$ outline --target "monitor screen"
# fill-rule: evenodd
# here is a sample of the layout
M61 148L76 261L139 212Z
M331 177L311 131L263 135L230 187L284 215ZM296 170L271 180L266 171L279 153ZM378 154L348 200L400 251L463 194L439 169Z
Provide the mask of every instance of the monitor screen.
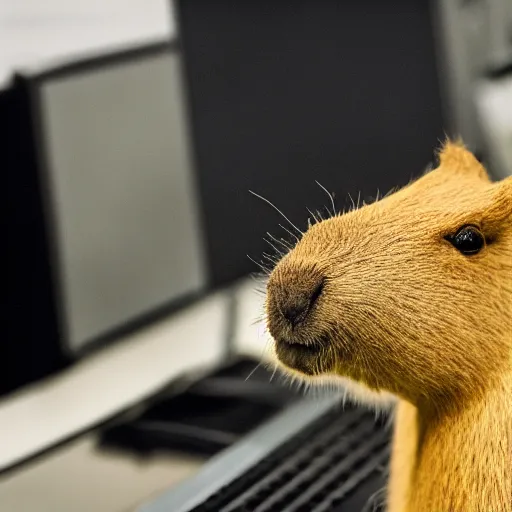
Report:
M58 284L58 298L61 328L66 348L73 353L81 350L91 341L135 318L204 288L207 280L195 180L192 167L178 52L167 48L163 51L145 53L138 58L120 59L41 77L36 88L39 107L42 156L48 192L47 207L52 231L55 280Z
M263 251L276 251L261 239L267 231L278 238L290 236L277 224L285 222L274 209L249 194L249 189L274 202L301 230L307 227L308 210L330 204L330 199L315 181L335 193L336 209L350 208L354 199L372 201L378 190L382 194L422 173L433 158L432 150L445 135L437 53L430 2L419 0L398 0L391 3L378 0L299 0L287 1L175 0L180 42L183 47L187 92L190 99L201 196L212 283L216 285L227 283L258 268L245 255L260 259Z

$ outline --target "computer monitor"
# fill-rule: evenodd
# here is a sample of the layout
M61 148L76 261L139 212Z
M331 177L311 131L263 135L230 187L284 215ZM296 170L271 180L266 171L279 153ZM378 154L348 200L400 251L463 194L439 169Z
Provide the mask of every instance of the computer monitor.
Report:
M11 152L16 156L9 168L10 202L9 250L12 287L9 304L13 330L7 338L9 356L6 360L7 390L44 375L59 365L58 361L77 358L93 345L114 337L116 333L205 290L208 278L201 217L183 88L179 48L175 44L164 43L86 60L55 69L17 78L10 99Z
M70 73L58 73L38 79L35 92L39 106L46 178L51 190L47 205L53 220L55 267L59 285L65 343L72 352L82 349L88 342L134 318L190 293L202 290L207 283L195 179L192 168L178 52L162 51Z
M335 1L331 0L251 0L240 2L225 0L175 0L173 4L176 16L179 41L183 49L186 82L191 111L202 207L205 212L206 240L213 284L224 284L257 268L245 255L258 258L264 250L274 250L262 240L268 230L277 237L288 236L277 224L283 221L274 210L248 194L251 189L273 202L300 228L307 228L307 206L313 209L331 202L315 181L335 193L336 208L351 207L353 201L375 198L378 189L382 194L422 173L433 158L432 149L443 139L446 126L442 80L443 64L438 57L437 21L430 2L422 0L399 0L391 3L378 0Z

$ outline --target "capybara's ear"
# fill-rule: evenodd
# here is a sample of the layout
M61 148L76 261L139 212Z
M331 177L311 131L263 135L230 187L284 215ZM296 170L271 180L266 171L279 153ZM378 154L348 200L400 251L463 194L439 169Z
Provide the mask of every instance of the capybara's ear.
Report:
M452 173L470 175L488 182L490 181L489 175L484 167L471 152L467 149L461 139L455 141L447 140L443 145L439 152L439 168L444 171Z

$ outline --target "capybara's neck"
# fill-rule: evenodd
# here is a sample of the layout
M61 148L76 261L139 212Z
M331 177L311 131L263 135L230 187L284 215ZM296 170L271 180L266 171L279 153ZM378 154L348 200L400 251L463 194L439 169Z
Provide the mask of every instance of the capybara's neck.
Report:
M455 412L433 417L419 410L419 435L416 465L413 475L410 502L407 512L512 512L512 371L500 379L481 397Z

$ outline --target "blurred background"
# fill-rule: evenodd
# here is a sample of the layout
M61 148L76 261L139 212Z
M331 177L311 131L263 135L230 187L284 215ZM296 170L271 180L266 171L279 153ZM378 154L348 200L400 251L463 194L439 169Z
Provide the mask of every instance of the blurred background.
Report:
M5 268L7 314L0 361L0 510L5 511L128 511L198 472L209 459L236 445L255 429L304 398L258 362L270 359L263 321L262 283L250 278L295 240L294 225L303 230L314 215L329 215L331 193L338 211L403 185L435 162L434 150L446 136L460 135L497 180L512 174L512 3L508 0L299 0L266 0L238 2L223 0L67 0L3 0L0 6L0 149L7 178L7 264Z

